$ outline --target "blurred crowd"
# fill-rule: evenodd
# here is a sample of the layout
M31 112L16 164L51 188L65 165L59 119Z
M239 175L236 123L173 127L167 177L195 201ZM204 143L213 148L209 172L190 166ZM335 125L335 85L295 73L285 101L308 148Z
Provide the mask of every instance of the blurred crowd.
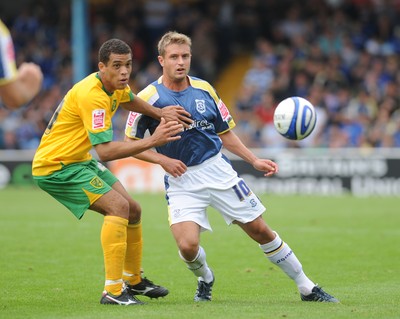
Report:
M214 85L219 73L236 54L251 53L252 64L241 81L235 101L230 107L237 124L236 133L251 147L270 148L293 147L400 147L400 23L400 0L268 0L201 0L145 0L139 1L109 0L93 0L89 2L90 49L90 71L97 71L97 50L106 39L117 37L127 42L133 48L134 68L131 81L132 89L136 92L158 77L161 71L157 62L157 41L165 31L174 30L188 34L193 40L192 75L204 78ZM9 14L2 8L0 17L12 32L17 56L17 65L21 61L34 61L40 65L44 73L43 89L35 99L19 110L12 112L0 104L0 149L35 149L50 118L64 94L73 84L71 42L71 5L69 1L35 0L14 14ZM300 142L290 142L277 134L272 123L273 112L278 102L289 96L303 96L313 103L317 112L317 126L312 135ZM126 114L122 109L114 119L115 139L122 139L125 124Z
M399 66L400 40L400 1L308 1L289 6L281 19L275 21L269 28L269 32L256 40L251 68L247 71L236 99L235 109L239 132L249 146L265 148L300 147L327 147L331 148L366 147L400 147L400 70ZM300 96L306 98L315 106L317 114L317 124L314 132L302 142L291 142L281 137L273 127L273 110L279 102L288 96Z

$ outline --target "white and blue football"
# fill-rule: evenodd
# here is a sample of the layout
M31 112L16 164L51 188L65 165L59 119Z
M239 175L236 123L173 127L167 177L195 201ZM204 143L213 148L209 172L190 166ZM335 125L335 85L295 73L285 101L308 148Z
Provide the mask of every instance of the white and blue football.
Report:
M315 127L316 121L316 114L314 106L307 100L301 97L290 97L281 101L277 106L274 112L274 124L277 131L286 138L292 140L302 140L311 134Z

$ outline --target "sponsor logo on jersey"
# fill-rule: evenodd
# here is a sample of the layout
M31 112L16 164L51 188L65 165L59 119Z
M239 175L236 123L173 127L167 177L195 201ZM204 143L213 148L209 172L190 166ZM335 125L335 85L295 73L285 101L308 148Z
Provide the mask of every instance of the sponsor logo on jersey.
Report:
M231 116L228 109L224 103L223 104L222 100L219 100L218 107L220 113L223 120L226 121L230 120Z
M134 112L130 112L129 115L127 125L130 127L132 127L134 122L135 122L135 119L139 117L138 116L141 114Z
M101 109L96 109L98 110L93 110L92 115L92 130L104 128L105 126L105 110Z
M204 113L206 111L205 100L203 100L195 99L196 107L197 111L200 113Z
M6 52L9 61L15 61L15 53L13 44L10 36L10 38L6 39L9 40L6 44Z
M185 132L186 130L190 130L194 128L198 128L202 130L211 129L215 128L213 127L215 126L211 123L210 123L205 119L203 120L194 120L194 122L187 128L185 128Z

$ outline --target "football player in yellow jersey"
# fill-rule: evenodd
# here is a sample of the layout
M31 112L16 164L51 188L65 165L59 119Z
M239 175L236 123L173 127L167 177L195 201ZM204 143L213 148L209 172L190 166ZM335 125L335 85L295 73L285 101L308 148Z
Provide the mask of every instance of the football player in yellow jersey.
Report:
M42 85L43 75L39 66L31 62L23 62L17 70L16 66L15 55L13 42L9 30L0 19L0 102L11 109L15 109L27 103L35 97L39 92Z
M134 305L143 303L134 295L143 295L153 298L162 297L168 294L168 290L141 276L142 243L141 206L132 199L117 178L104 166L91 156L89 152L93 147L100 159L106 161L132 156L145 150L179 139L179 133L192 122L189 113L179 106L170 106L161 110L150 105L133 94L128 84L132 68L132 55L130 47L122 40L112 39L105 42L99 50L99 71L88 76L73 86L61 102L49 123L34 157L32 173L35 181L40 187L69 209L80 220L88 208L105 216L101 232L101 242L103 250L105 267L105 281L104 290L100 303L105 304ZM120 105L127 109L142 113L160 120L160 124L153 135L135 143L113 141L113 135L111 119Z

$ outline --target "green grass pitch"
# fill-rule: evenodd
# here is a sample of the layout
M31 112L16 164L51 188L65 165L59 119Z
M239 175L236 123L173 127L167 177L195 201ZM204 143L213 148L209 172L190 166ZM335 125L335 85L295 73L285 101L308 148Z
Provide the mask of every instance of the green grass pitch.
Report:
M208 261L216 276L212 302L199 304L192 301L197 281L178 257L177 249L168 228L166 206L163 194L133 194L143 207L144 255L143 265L146 277L169 288L170 294L163 299L153 300L141 297L147 305L135 307L104 306L99 304L104 280L102 255L100 241L101 216L89 210L80 222L61 205L41 190L29 188L7 188L0 191L0 318L10 319L25 318L85 318L89 319L150 318L308 318L400 318L400 198L306 197L260 196L267 208L265 219L294 250L308 276L340 300L341 304L301 303L295 284L264 257L260 249L236 226L227 226L219 215L210 208L209 213L214 232L203 233L201 242L207 253Z

